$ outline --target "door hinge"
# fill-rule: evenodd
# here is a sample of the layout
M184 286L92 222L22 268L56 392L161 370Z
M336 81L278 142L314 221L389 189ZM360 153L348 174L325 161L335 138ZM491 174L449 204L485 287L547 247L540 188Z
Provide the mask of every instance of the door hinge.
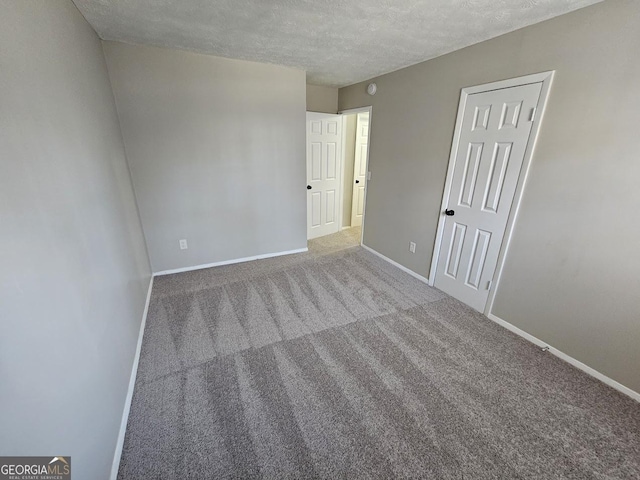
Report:
M537 107L533 107L531 111L530 120L528 121L532 122L535 121L537 111Z
M487 290L490 290L492 285L492 280L489 280L487 283Z

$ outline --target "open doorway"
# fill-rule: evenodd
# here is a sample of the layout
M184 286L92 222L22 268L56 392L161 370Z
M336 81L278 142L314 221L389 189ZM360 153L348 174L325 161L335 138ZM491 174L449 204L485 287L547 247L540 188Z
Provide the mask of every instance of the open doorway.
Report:
M338 113L337 115L307 112L307 228L310 249L317 247L334 249L341 247L346 248L362 244L365 214L371 111L370 106Z
M364 211L365 190L367 171L368 138L369 132L369 111L344 115L345 135L345 173L343 209L343 221L342 228L358 228L362 226Z

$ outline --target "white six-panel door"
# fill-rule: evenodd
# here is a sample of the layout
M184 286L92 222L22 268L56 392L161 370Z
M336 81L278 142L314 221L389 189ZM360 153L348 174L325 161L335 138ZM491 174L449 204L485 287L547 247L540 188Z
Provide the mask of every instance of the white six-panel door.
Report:
M367 174L367 158L369 123L369 112L357 114L354 167L354 179L352 204L351 227L362 225L362 220L364 212L364 206L365 186Z
M542 83L531 84L472 94L467 97L446 211L446 216L435 278L435 286L480 311L484 309L496 267L499 253L531 132L533 116L540 97Z
M339 213L341 208L340 186L342 167L342 115L307 112L307 207L308 239L310 239L338 232L340 227Z

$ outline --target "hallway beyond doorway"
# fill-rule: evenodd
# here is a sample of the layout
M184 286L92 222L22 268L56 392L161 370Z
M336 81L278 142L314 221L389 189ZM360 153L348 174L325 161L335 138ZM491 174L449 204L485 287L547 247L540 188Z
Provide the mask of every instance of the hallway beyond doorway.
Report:
M336 233L313 239L308 241L308 245L309 253L314 254L324 254L342 250L360 245L362 226L347 228Z

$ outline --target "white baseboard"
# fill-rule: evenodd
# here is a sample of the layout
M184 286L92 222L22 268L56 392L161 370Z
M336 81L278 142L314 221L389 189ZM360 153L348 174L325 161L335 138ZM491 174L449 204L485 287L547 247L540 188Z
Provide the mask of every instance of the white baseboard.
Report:
M549 352L586 373L635 400L640 402L640 394L592 368L576 359L557 349L549 345L545 342L511 324L489 312L488 318L516 334L524 338L534 344L543 348L548 348Z
M122 453L128 419L130 411L135 384L137 372L141 351L143 336L147 318L153 284L153 277L152 275L149 285L138 338L127 394L125 401L119 434L114 455L110 478L112 480L117 480L118 471Z
M407 273L417 279L429 285L429 281L427 278L416 273L404 266L394 261L371 248L363 244L362 243L361 247L370 252Z
M153 276L159 276L185 272L232 264L240 263L257 260L281 256L287 255L307 252L309 248L301 248L301 249L265 254L217 262L206 264L162 271L153 273Z

